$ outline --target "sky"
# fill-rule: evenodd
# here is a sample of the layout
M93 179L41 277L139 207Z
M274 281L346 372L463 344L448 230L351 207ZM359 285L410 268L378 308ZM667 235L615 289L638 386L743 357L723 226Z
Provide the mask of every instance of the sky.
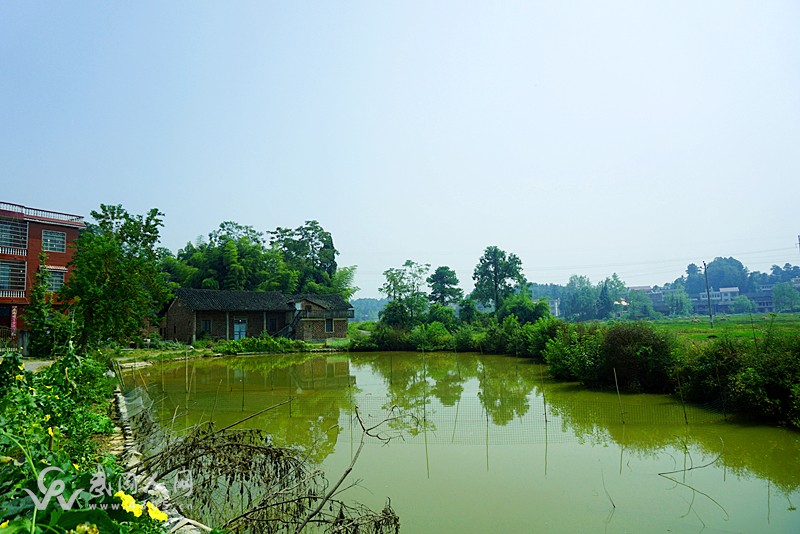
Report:
M680 277L687 265L733 255L752 270L768 271L772 264L799 263L800 131L800 5L797 1L602 1L270 2L266 1L82 2L8 0L0 5L0 201L88 216L102 204L119 204L140 215L155 207L165 213L161 244L174 252L231 220L264 232L316 220L333 235L340 265L357 265L358 297L378 297L384 271L409 260L454 268L465 291L472 288L472 273L486 246L497 246L520 257L528 281L565 284L573 273L587 276L596 283L615 272L629 285L657 285Z

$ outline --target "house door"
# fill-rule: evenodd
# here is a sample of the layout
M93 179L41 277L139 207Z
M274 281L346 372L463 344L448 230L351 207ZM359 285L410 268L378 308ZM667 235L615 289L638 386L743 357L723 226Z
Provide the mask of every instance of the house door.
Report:
M234 319L233 326L233 339L236 340L242 339L246 337L247 329L247 319Z

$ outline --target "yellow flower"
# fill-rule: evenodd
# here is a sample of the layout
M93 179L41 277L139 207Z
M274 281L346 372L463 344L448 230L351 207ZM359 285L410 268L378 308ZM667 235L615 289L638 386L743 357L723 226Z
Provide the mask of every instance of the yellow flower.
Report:
M166 521L168 518L167 514L161 511L154 505L151 502L147 501L146 504L149 516L153 519L159 521Z
M51 417L50 414L46 414L44 418L44 422L48 422L49 421Z
M75 463L72 463L73 466L76 471L79 470L79 465Z
M57 395L56 395L53 397L57 400L59 400L59 396Z
M0 524L0 528L6 528L8 526L9 522L9 520L6 520L6 521Z
M22 381L24 378L24 376L22 375L16 375L15 377L17 381Z
M24 370L24 364L21 364L18 366L19 370Z
M129 513L133 513L135 517L139 517L142 515L143 509L141 505L136 503L134 498L130 495L123 493L125 492L121 490L114 494L114 496L119 497L122 501L122 508Z

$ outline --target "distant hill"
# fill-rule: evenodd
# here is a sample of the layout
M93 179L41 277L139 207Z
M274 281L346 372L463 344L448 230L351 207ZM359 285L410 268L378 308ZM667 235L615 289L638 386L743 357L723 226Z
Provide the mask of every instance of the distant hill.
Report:
M382 310L389 301L389 299L361 298L359 299L352 299L350 301L355 311L353 321L377 321L379 312Z

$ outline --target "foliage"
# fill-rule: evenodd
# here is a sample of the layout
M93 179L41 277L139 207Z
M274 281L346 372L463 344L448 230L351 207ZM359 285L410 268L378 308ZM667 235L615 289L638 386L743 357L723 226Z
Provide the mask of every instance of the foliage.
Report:
M159 268L159 258L156 250L163 214L156 209L152 209L144 216L130 214L120 206L100 205L100 211L90 212L96 223L87 225L87 229L75 242L76 249L72 263L72 274L61 289L60 300L71 303L79 333L78 344L84 350L108 341L126 341L137 336L148 326L156 323L156 314L171 296L166 279Z
M426 275L430 268L430 264L420 264L410 260L406 260L401 268L390 268L383 272L386 281L379 291L387 296L391 301L380 314L381 320L387 324L409 328L420 323L427 308L428 300L422 290Z
M521 260L513 253L509 254L495 246L489 246L485 250L473 272L473 278L475 285L472 295L473 299L484 304L491 304L497 312L502 306L503 300L513 292L513 284L520 284L523 280Z
M47 359L65 351L71 334L71 325L68 317L54 309L52 302L53 295L49 290L48 275L44 267L46 263L46 254L42 253L39 259L39 269L36 274L30 295L30 304L24 308L24 318L30 332L28 347L28 354L33 357Z
M781 283L774 286L772 293L775 310L779 312L800 310L800 293L789 283Z
M446 266L439 266L426 280L431 289L429 298L432 303L437 303L441 305L456 304L463 296L463 291L458 287L459 281L455 271Z
M520 292L509 297L505 300L502 307L497 314L499 320L503 320L507 317L511 315L515 316L521 324L533 323L541 318L550 316L549 306L545 300L541 300L533 302L527 292Z
M668 309L668 315L675 316L684 316L691 315L692 311L692 304L688 294L682 287L676 289L665 293L664 296L664 302Z
M418 325L411 330L409 337L409 341L416 350L420 350L429 351L447 349L451 348L453 344L453 339L451 335L442 323L435 321L429 324L424 324Z
M278 228L270 233L271 243L267 244L263 233L232 221L225 221L214 231L209 234L206 242L199 240L196 244L189 243L173 257L169 253L162 256L162 267L169 275L171 280L183 287L211 289L261 291L277 291L288 293L340 294L347 300L359 289L353 285L356 266L338 268L335 258L338 253L334 247L331 234L323 229L317 221L308 221L297 229Z
M273 353L296 352L303 352L307 350L307 344L301 340L296 340L280 337L272 337L265 333L257 337L247 337L237 340L231 340L223 341L215 345L215 350L223 354L258 353Z
M654 311L652 300L644 291L634 290L628 291L628 306L625 314L625 318L635 320L658 318L661 315Z
M426 322L428 324L438 322L444 325L447 330L452 332L457 326L459 321L455 314L455 310L451 307L436 303L432 303L427 313Z
M585 276L572 275L569 280L563 291L561 305L564 316L569 320L578 322L592 320L597 317L597 290L593 286L589 278Z
M312 220L297 228L291 229L278 227L275 231L270 232L272 246L282 252L283 258L289 267L299 273L298 286L301 293L319 293L320 287L331 287L331 282L337 270L336 257L338 253L334 246L331 234L323 229L316 220Z
M611 388L618 384L622 391L664 392L671 386L671 372L675 365L674 342L666 333L648 324L639 322L619 322L608 325L573 325L557 334L545 349L545 356L552 374L557 378L580 381L590 387Z
M747 297L743 295L739 295L734 298L731 305L731 309L732 313L742 314L746 313L750 313L754 310L754 305L752 301Z
M0 521L4 526L3 533L60 533L73 532L148 533L161 532L157 522L166 518L151 502L146 508L136 502L134 497L123 492L113 496L110 491L91 492L101 474L107 488L119 488L123 483L121 469L112 459L99 456L93 436L99 432L108 433L112 428L111 421L104 412L114 381L104 376L105 367L94 357L79 358L72 350L43 371L36 374L24 371L20 354L6 355L0 365L0 428ZM70 510L64 510L57 499L52 497L44 510L38 510L27 490L40 498L44 497L38 487L41 476L45 487L62 485L65 498L76 496Z

